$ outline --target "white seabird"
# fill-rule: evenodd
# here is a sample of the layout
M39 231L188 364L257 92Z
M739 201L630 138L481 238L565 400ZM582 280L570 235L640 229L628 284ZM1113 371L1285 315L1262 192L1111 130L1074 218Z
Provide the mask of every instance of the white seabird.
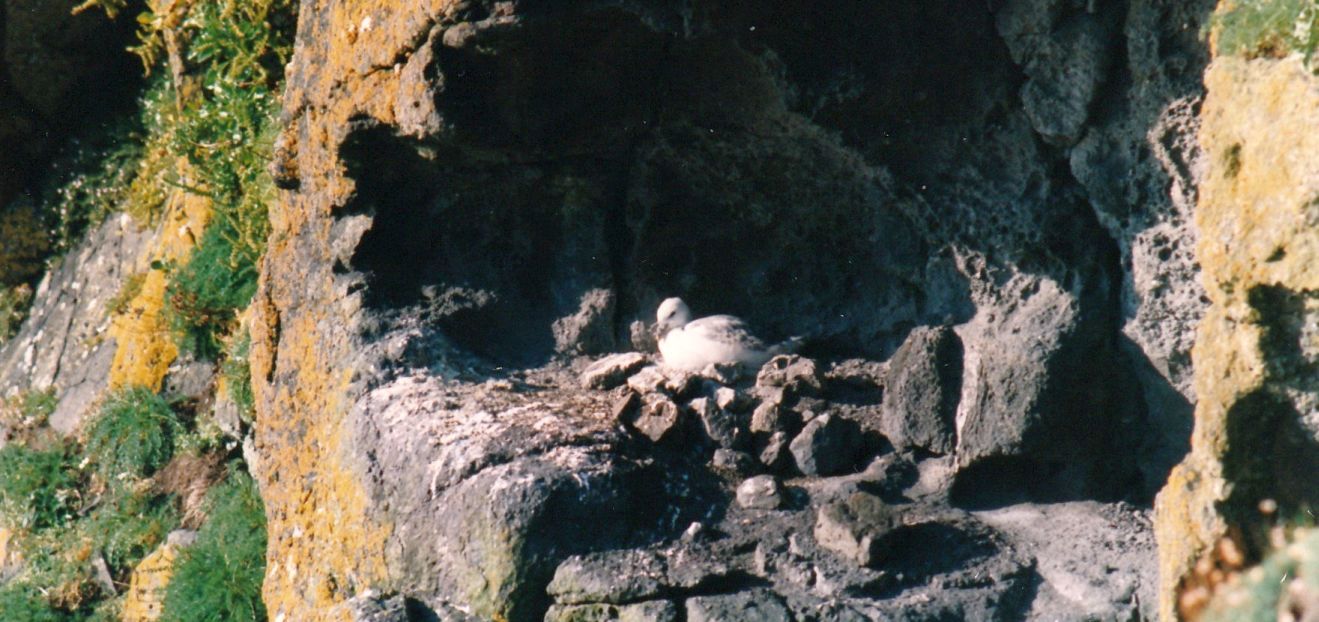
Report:
M712 364L739 364L752 371L757 370L773 356L793 351L797 344L794 340L771 346L754 336L742 320L731 315L714 315L692 320L690 309L681 299L674 297L663 300L657 311L657 330L659 337L659 349L665 366L697 373Z

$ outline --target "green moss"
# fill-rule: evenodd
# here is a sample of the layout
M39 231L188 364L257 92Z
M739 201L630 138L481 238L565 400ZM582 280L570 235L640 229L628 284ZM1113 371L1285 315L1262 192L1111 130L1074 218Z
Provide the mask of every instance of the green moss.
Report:
M165 465L173 455L175 437L181 433L182 427L167 401L144 387L133 387L118 391L107 398L96 417L91 421L86 433L86 453L105 482L117 482L127 478L147 477Z
M1282 57L1292 53L1301 53L1309 63L1319 45L1319 0L1240 0L1224 3L1211 22L1211 27L1217 32L1219 53L1248 57Z
M47 450L35 450L14 442L0 449L0 512L6 525L26 530L37 530L62 524L71 519L77 510L79 498L77 471L70 458L70 453L62 444Z
M263 506L252 477L237 468L231 468L228 479L207 494L208 519L200 530L195 544L182 551L166 593L161 622L225 622L235 620L265 621L267 617L260 595L265 570L266 526Z

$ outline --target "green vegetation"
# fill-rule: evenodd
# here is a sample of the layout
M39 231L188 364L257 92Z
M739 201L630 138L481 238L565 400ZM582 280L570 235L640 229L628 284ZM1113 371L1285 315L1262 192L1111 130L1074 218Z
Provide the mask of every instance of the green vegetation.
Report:
M248 423L252 422L255 408L254 404L255 400L252 388L249 356L251 343L250 336L246 334L241 334L232 341L228 350L221 370L224 377L229 397L238 407L240 417Z
M1211 22L1211 26L1217 34L1219 53L1243 56L1248 58L1267 57L1280 58L1292 53L1301 53L1309 63L1319 45L1319 0L1238 0L1233 2L1224 3Z
M26 530L35 530L63 524L75 514L80 500L76 467L70 459L70 452L62 444L47 450L32 449L22 445L11 443L0 449L0 515L6 525Z
M27 311L30 306L33 294L31 287L26 284L21 284L12 288L0 288L0 344L14 336L27 316Z
M1299 528L1292 533L1287 544L1270 555L1259 565L1243 574L1237 584L1215 598L1202 617L1203 622L1269 622L1282 619L1281 611L1291 612L1295 620L1308 619L1319 612L1306 609L1319 606L1319 528Z
M10 622L66 622L66 616L52 607L35 588L25 584L11 583L0 587L0 618Z
M204 358L217 358L223 337L233 330L238 313L251 301L269 228L268 209L276 194L267 168L271 154L278 100L276 90L282 77L282 68L291 54L294 10L292 0L214 0L192 4L180 27L190 38L186 61L200 69L197 96L181 99L182 108L175 120L169 149L187 159L198 179L175 181L177 185L210 198L214 216L188 263L172 272L167 295L172 324L180 348ZM148 31L139 52L147 60L157 53L156 37ZM162 23L148 17L143 24Z
M256 288L258 255L246 254L252 249L234 245L236 232L227 221L213 222L205 231L188 264L173 273L167 287L166 295L170 311L170 324L180 349L207 359L216 359L223 346L221 340L236 322L238 312L249 303Z
M140 118L128 116L69 142L48 173L41 198L42 211L54 255L59 256L69 251L82 240L87 232L101 224L109 215L125 209L131 197L131 185L139 169L143 154L143 124Z
M112 496L86 518L82 526L96 550L100 551L110 568L129 569L163 542L170 531L179 525L178 511L172 497L154 494L151 490L127 491Z
M263 505L251 476L236 468L231 468L227 481L211 491L207 498L208 519L199 532L196 543L183 551L166 594L161 622L225 622L233 620L262 621L268 619L260 597L265 568L266 527Z
M86 453L104 481L114 483L130 478L148 477L168 462L173 455L175 439L182 431L182 427L166 400L142 386L118 391L106 399L97 416L91 421L86 433Z
M0 341L15 332L31 301L31 288L42 272L108 217L124 212L144 227L158 222L169 195L179 190L208 198L212 216L190 258L153 265L167 276L165 313L180 348L203 358L220 359L229 395L249 419L253 403L248 358L250 339L237 331L237 318L254 294L269 225L267 213L276 193L268 171L283 69L291 53L296 16L295 0L198 0L173 6L169 15L138 14L140 44L132 49L142 58L149 76L135 112L68 141L28 205L5 208L0 224ZM14 530L14 544L24 561L19 573L0 584L0 620L116 620L122 601L96 582L93 565L103 560L121 593L133 567L183 521L202 525L197 545L185 550L166 599L167 620L265 620L260 596L266 543L264 510L252 480L236 461L225 482L206 493L205 516L197 512L199 494L183 499L214 481L217 466L234 447L209 418L176 413L181 406L143 387L111 393L84 429L82 443L62 439L46 425L55 405L53 392L34 393L0 402L0 419L14 437L0 452L0 522ZM123 313L142 288L146 273L130 276L109 303L110 312ZM112 16L144 6L122 0L86 0L75 11L97 8ZM165 69L165 29L180 46L170 66L187 68L180 76Z

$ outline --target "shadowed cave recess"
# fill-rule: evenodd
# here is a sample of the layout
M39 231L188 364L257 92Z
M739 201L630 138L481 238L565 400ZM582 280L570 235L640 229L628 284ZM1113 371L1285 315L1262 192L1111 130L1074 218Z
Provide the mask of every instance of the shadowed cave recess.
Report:
M1204 302L1142 285L1132 263L1159 256L1165 271L1192 270L1186 212L1170 187L1179 162L1197 157L1176 121L1195 112L1204 44L1170 23L1205 19L1206 3L944 1L822 3L526 2L510 10L472 2L456 23L436 25L402 70L426 95L404 105L397 127L360 117L338 151L356 190L334 214L333 237L354 241L333 268L361 299L367 342L421 326L417 345L386 363L369 391L386 391L393 380L420 368L474 387L488 380L568 392L591 356L654 348L646 333L659 300L679 294L700 315L728 312L747 319L769 340L801 335L822 379L815 392L787 387L782 409L805 422L826 412L855 424L856 458L842 473L811 475L762 463L731 478L704 470L711 451L762 455L767 441L759 431L726 447L707 430L697 446L614 439L611 460L632 465L601 475L619 494L552 487L546 508L569 497L629 526L588 536L527 536L525 572L505 611L512 619L568 619L573 606L623 607L635 603L571 599L549 582L577 554L645 550L679 541L693 519L738 543L735 554L769 559L748 535L810 533L818 509L857 494L876 494L923 517L891 551L886 580L847 578L839 593L879 607L911 606L915 577L950 577L976 567L1002 580L924 608L931 619L944 615L1039 616L1100 610L1147 613L1149 592L1097 605L1050 583L1013 525L1011 508L1091 507L1137 521L1187 446L1190 412L1188 343L1170 343L1165 335L1186 333ZM799 617L821 590L793 592L789 559L816 554L810 546L773 564L661 590L691 619L704 601L771 589ZM442 552L406 553L397 564L429 569L392 587L409 598L410 620L440 613L466 585ZM795 518L750 518L746 533L728 532L731 486L758 470L782 477ZM891 422L941 394L945 444L911 440ZM953 355L957 373L922 375L918 361ZM694 473L692 488L671 488L655 480L657 470ZM420 521L428 501L397 502L395 521ZM366 420L359 433L391 452L385 425ZM1133 73L1151 64L1170 69L1142 92ZM406 526L397 535L405 552L434 545ZM487 472L523 463L507 456L482 462ZM958 551L921 566L921 549ZM1152 542L1144 545L1138 576L1153 567ZM400 487L383 480L375 494L393 498ZM864 479L884 459L889 478ZM751 378L730 387L758 396Z

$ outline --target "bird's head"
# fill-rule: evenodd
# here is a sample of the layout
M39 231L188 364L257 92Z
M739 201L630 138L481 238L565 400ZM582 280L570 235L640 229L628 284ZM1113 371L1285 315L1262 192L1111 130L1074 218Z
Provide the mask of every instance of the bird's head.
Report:
M680 298L672 297L663 301L658 308L656 316L656 333L661 338L670 330L682 327L691 320L691 313L689 308Z

